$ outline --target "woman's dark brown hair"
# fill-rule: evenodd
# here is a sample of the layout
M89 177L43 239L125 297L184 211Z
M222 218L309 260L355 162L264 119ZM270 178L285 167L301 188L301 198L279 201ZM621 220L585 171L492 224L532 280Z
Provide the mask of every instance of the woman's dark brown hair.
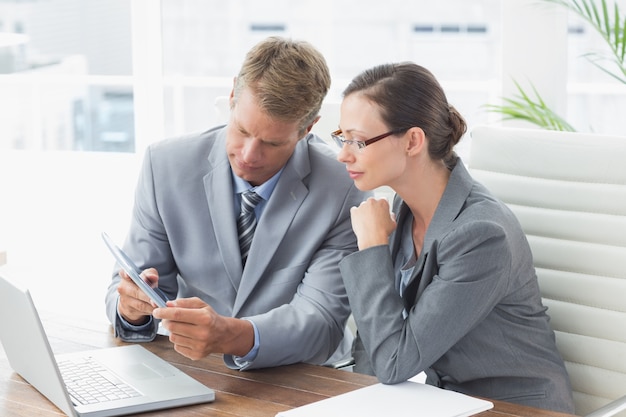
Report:
M366 70L354 78L343 93L344 97L357 92L361 94L380 108L381 116L390 129L399 129L419 127L424 131L429 143L428 151L433 160L443 160L450 169L456 164L457 156L453 149L467 130L466 122L457 110L449 104L442 88L432 73L423 67L411 62L402 62L380 65Z

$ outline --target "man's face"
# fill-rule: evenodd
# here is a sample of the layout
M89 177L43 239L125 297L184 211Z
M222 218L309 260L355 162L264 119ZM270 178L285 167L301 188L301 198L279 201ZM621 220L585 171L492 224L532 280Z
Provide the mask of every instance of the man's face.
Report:
M246 88L241 93L235 105L231 110L230 119L227 130L227 139L226 148L231 167L236 175L254 185L260 185L269 179L283 167L291 156L300 137L299 122L286 122L273 119L261 110L252 92Z

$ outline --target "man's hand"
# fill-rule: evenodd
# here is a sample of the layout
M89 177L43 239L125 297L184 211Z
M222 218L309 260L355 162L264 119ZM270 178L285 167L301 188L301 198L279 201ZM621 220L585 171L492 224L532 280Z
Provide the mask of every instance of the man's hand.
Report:
M153 318L162 319L162 324L170 333L170 340L174 345L176 351L193 360L198 360L212 353L222 353L242 357L246 355L252 348L254 344L254 330L252 325L249 321L219 315L208 305L199 298L193 298L179 299L167 302L168 308L156 308L153 312Z
M146 323L156 306L149 298L132 280L125 271L120 270L119 274L121 278L118 288L118 292L120 296L118 304L118 312L125 320L134 325L140 325ZM158 272L153 267L145 270L141 273L141 277L149 283L152 287L156 287L158 283Z

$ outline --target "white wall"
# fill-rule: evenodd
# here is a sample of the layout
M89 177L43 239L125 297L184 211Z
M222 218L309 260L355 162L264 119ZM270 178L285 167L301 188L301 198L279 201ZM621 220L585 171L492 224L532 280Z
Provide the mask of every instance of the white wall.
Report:
M503 97L512 97L519 94L513 80L518 82L526 92L533 92L531 84L540 92L543 99L550 108L563 115L567 113L566 105L567 101L566 89L567 79L567 14L565 9L559 6L539 3L535 0L507 0L502 2L502 62L501 81ZM505 123L511 125L520 125L519 120Z
M137 155L76 152L1 151L0 159L0 244L7 252L7 263L18 280L30 288L36 303L41 309L104 320L104 297L114 263L100 236L101 231L105 231L121 244L126 232L133 200L133 194L140 161Z

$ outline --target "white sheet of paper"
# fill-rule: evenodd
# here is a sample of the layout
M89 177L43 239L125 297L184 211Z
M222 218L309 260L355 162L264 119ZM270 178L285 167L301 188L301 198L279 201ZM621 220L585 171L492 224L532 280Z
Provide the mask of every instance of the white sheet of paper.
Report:
M276 417L309 417L316 416L333 417L358 416L363 417L374 416L379 417L385 415L399 417L459 417L470 416L492 408L494 404L488 401L452 391L442 389L429 385L411 381L401 383L392 385L377 384L286 411L278 413Z

